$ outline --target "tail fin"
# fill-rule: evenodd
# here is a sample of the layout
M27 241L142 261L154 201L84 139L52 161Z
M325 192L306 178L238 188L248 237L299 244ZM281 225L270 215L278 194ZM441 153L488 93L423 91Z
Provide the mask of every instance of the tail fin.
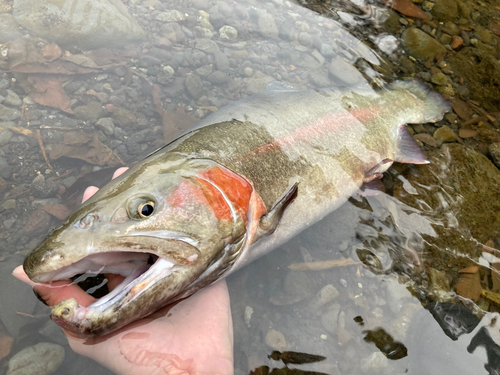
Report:
M451 107L447 100L446 100L438 93L432 90L420 80L416 79L408 81L395 81L390 84L389 87L394 90L405 90L416 96L416 97L424 102L424 110L423 114L425 122L435 122L441 120L446 112L450 111Z

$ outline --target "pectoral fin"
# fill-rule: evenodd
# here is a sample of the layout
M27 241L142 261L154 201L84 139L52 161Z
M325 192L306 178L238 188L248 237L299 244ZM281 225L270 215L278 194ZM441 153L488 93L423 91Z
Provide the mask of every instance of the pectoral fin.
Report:
M297 195L298 189L298 182L291 187L291 188L283 197L279 202L277 202L270 212L269 212L260 219L259 226L259 237L265 236L271 234L276 230L284 212L288 205L293 202Z

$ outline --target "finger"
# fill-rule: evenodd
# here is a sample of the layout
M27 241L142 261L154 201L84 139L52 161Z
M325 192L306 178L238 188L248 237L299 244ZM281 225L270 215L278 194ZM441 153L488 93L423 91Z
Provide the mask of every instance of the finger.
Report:
M118 177L130 168L126 167L120 167L122 168L118 168L114 173L112 177L112 179L114 179Z
M56 281L50 284L45 284L35 283L29 279L21 266L19 266L12 272L13 276L33 287L34 290L45 303L50 306L53 306L64 300L71 298L75 298L80 305L87 306L96 301L96 299L86 293L76 284L71 281Z
M83 203L95 194L95 193L100 189L95 186L88 186L84 192L82 199L82 203Z

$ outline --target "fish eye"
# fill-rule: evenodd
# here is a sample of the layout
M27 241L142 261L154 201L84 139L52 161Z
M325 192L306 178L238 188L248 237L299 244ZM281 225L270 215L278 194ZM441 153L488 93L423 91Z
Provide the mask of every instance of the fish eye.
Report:
M146 218L152 215L154 211L155 203L156 202L150 201L147 202L139 204L138 209L138 216L141 218Z
M131 219L140 220L145 219L151 217L155 213L156 201L150 196L140 196L131 199L128 203L127 208L128 215Z

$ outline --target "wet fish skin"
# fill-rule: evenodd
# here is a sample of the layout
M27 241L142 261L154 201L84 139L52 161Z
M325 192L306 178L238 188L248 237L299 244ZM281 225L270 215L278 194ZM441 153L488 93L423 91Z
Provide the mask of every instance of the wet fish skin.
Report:
M391 90L341 89L295 91L282 86L250 97L223 108L204 119L191 131L150 156L104 187L49 236L25 261L24 268L30 278L39 282L48 282L90 269L102 272L112 268L129 277L123 290L86 308L78 305L75 300L63 301L52 310L52 319L65 328L84 336L91 337L109 333L170 303L188 296L282 244L341 205L363 184L381 176L394 161L417 163L426 163L425 157L404 127L405 123L418 123L439 120L450 107L443 98L416 81L393 83ZM148 217L138 215L139 208L153 201L154 213ZM149 270L144 257L137 253L154 254L158 259Z

